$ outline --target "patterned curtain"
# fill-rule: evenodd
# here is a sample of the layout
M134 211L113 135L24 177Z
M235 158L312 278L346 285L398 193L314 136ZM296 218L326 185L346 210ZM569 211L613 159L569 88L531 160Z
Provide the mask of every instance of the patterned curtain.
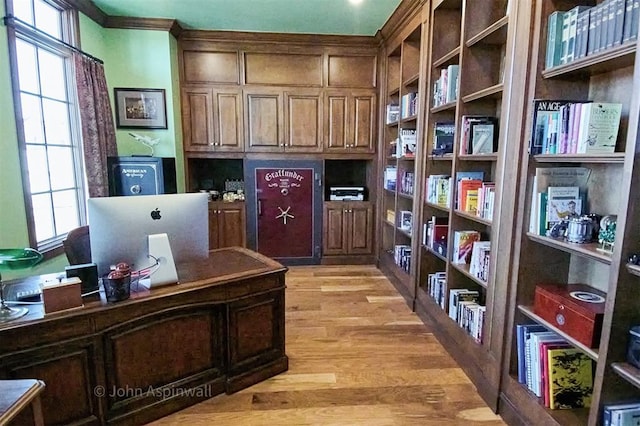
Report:
M108 91L103 65L76 52L74 58L79 106L81 121L85 169L88 185L88 193L90 197L97 197L108 196L109 192L108 188L107 157L117 155L117 149L112 111L109 100Z

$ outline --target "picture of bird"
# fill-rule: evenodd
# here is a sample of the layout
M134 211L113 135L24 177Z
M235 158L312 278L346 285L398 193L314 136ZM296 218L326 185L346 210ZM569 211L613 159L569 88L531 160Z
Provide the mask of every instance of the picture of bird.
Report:
M154 146L158 144L160 140L159 138L153 139L151 137L147 136L140 135L135 133L129 133L130 137L131 136L137 141L141 143L151 149L151 156L155 155L154 154Z

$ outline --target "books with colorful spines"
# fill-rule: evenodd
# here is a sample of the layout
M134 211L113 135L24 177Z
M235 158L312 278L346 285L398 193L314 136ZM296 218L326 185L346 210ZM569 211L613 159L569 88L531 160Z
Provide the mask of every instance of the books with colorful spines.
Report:
M472 189L467 191L465 199L463 203L465 207L464 206L464 211L477 216L478 204L478 195L479 189Z
M534 99L533 112L533 124L529 149L530 155L536 155L546 153L544 150L545 145L549 145L549 141L552 137L554 119L555 117L556 127L555 131L557 135L557 126L558 113L561 106L573 102L569 100L541 99Z
M478 302L479 298L479 292L475 290L463 289L450 289L449 292L449 317L453 320L458 321L459 315L459 303L465 301Z
M525 343L530 337L530 333L538 331L548 331L542 324L516 324L516 343L518 366L518 382L522 384L526 384L526 368L527 360Z
M549 373L549 401L551 409L566 409L590 407L593 388L593 362L588 356L578 349L573 347L569 348L553 349L548 351Z
M561 342L566 341L554 332L535 332L531 334L530 348L531 354L531 378L530 389L537 397L542 397L541 378L541 368L540 347L543 342Z
M577 22L578 14L590 8L589 6L576 6L569 11L569 37L567 45L566 63L572 62L575 58L575 41L577 29Z
M453 254L452 263L459 264L467 264L469 263L474 242L480 240L480 232L473 230L454 231Z
M570 347L569 343L565 341L566 342L546 342L542 343L540 347L541 367L541 382L542 396L545 407L550 407L550 403L548 367L549 365L548 351L551 349L557 349Z
M471 213L475 215L477 207L477 190L482 187L482 180L474 179L461 179L458 183L457 194L458 192L457 203L457 209L461 211ZM469 209L467 205L468 198L468 194L471 190L475 191L475 208L472 210Z
M604 103L592 102L594 103L584 103L581 109L580 126L578 136L577 153L586 153L590 154L607 153L611 153L615 150L621 115L622 103Z
M456 173L456 202L455 209L461 209L460 196L461 196L460 187L460 182L463 180L476 180L482 182L484 178L484 171L460 171Z

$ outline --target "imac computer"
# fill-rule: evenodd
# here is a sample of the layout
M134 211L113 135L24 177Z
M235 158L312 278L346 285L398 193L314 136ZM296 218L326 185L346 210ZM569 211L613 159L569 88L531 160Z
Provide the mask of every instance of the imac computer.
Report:
M88 216L92 261L97 264L99 277L103 277L110 272L111 266L123 262L128 264L134 271L147 270L152 271L148 283L142 284L152 286L176 283L178 279L175 267L175 263L208 257L209 244L208 219L208 199L205 193L182 193L178 194L150 195L94 198L88 199Z

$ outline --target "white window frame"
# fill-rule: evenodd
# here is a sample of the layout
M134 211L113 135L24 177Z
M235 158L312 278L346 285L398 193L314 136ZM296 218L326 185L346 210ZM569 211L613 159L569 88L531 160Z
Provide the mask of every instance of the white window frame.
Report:
M72 49L68 46L74 46L78 32L78 21L77 12L61 1L55 0L44 0L51 6L61 12L61 27L63 40L59 40L20 22L14 19L7 27L15 115L21 166L22 182L29 239L30 246L39 250L48 258L63 254L62 242L66 237L67 230L60 232L56 231L55 222L55 212L52 205L55 236L39 241L37 237L30 185L24 128L22 118L21 92L19 82L19 74L16 51L16 40L18 39L60 56L64 58L66 83L66 96L69 107L69 123L73 157L75 184L73 188L76 196L78 225L86 225L86 185L81 138L80 118L77 103L77 95L72 56ZM34 0L6 0L7 15L12 15L14 1L29 1L33 4ZM50 186L49 190L40 193L54 193ZM41 100L43 95L38 94Z

